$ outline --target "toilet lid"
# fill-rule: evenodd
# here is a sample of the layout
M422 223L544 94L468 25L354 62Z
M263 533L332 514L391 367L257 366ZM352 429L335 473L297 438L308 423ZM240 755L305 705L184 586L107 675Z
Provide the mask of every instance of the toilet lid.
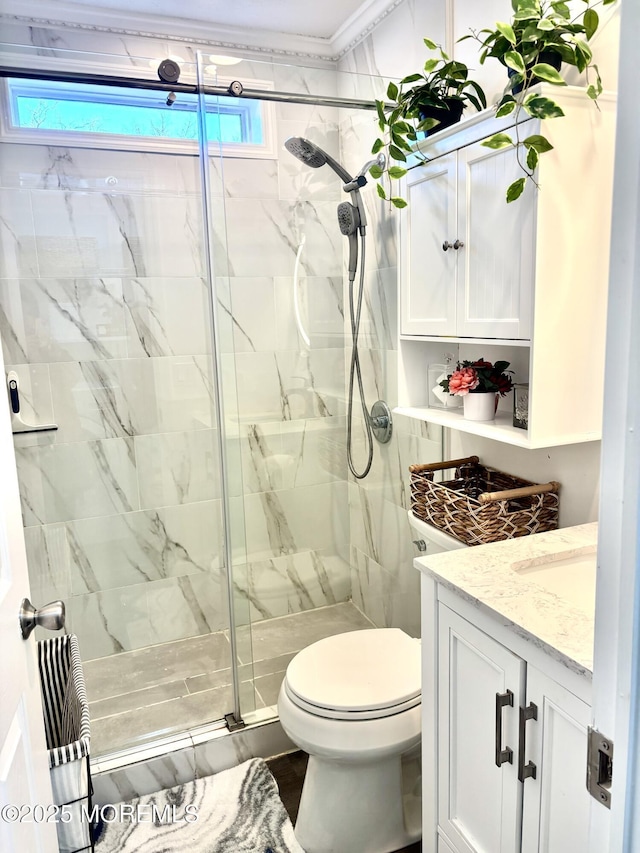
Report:
M340 634L320 640L299 652L289 665L286 674L286 688L291 699L302 707L316 707L320 716L327 716L321 710L358 715L363 712L378 711L374 716L397 713L420 702L421 679L420 668L421 652L419 643L399 629L371 629Z

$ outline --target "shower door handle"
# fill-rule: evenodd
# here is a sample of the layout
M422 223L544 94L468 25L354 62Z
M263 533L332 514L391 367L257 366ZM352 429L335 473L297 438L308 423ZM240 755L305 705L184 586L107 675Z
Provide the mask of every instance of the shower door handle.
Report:
M21 405L19 379L16 371L10 371L7 375L7 384L9 395L11 418L12 433L15 434L58 430L58 424L47 424L31 425L24 422L21 415Z

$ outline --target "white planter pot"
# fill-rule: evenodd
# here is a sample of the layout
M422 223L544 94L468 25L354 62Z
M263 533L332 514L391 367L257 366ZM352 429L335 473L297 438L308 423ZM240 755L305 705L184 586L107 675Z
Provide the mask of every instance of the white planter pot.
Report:
M476 421L490 421L494 419L497 405L497 394L494 392L487 392L473 393L471 392L463 397L464 415L465 419Z

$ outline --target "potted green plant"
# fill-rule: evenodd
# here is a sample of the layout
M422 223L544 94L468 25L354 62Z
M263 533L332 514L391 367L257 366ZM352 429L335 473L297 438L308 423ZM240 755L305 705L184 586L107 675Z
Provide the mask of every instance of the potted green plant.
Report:
M482 144L494 150L514 146L523 175L508 187L506 195L507 203L520 197L528 180L538 187L534 175L540 155L554 148L545 136L536 133L521 139L520 124L530 118L549 119L563 116L564 112L554 100L530 89L541 81L560 86L568 85L562 73L562 65L575 66L586 78L586 93L595 103L602 90L602 82L589 43L599 25L599 16L594 6L612 4L616 0L601 0L593 5L589 0L584 0L585 8L573 16L567 3L554 0L512 0L513 16L511 22L497 22L494 29L485 29L463 36L461 40L474 37L481 44L480 64L488 58L495 58L506 67L509 75L505 91L497 106L496 116L500 117L515 113L514 136L500 132L486 139Z
M427 59L422 72L408 75L398 83L390 82L387 88L387 101L376 100L378 123L382 136L376 139L371 152L376 154L384 150L387 157L385 169L373 165L369 172L378 182L378 195L398 208L406 207L406 201L385 189L383 182L385 175L390 182L404 176L407 171L405 165L409 156L415 153L419 161L414 165L420 165L428 159L413 149L421 133L434 132L450 126L460 120L464 109L469 102L478 110L486 108L486 97L481 87L469 77L469 70L464 63L450 59L440 46L426 37L423 42L429 51L437 52L438 56Z

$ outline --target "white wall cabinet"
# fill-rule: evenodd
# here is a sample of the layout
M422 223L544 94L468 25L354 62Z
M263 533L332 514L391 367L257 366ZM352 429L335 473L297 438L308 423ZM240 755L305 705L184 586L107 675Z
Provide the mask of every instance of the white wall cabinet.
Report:
M497 130L509 130L507 119L496 120L489 111L438 134L420 145L430 163L409 170L404 189L410 206L400 214L399 410L407 415L526 447L546 447L601 438L604 352L615 125L615 101L603 94L598 112L581 89L546 87L564 109L565 117L544 122L529 120L520 129L520 136L542 132L555 148L541 157L537 177L541 190L529 186L520 200L506 204L506 188L520 173L513 148L494 152L479 143ZM516 381L529 383L529 428L525 431L512 427L509 398L494 425L464 421L461 410L429 408L425 375L429 363L442 363L445 351L457 358L513 359L513 350L518 349Z
M405 189L409 203L403 251L406 286L401 288L401 330L402 334L530 340L534 276L534 220L536 199L530 186L517 205L505 205L504 190L520 174L514 149L491 150L477 143L444 156L428 165L408 172Z
M577 853L586 850L590 799L585 784L589 706L566 688L442 603L438 604L438 700L437 723L438 763L438 845L457 853ZM427 829L424 850L429 850Z

